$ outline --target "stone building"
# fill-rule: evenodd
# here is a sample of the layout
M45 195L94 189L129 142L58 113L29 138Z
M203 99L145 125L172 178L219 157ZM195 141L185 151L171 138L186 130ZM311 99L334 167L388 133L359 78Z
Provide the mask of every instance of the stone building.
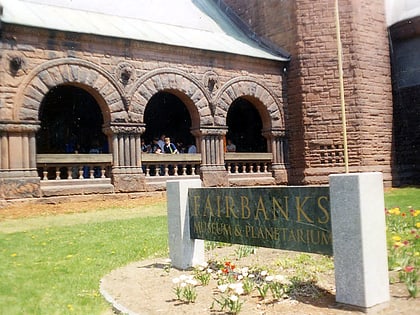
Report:
M122 0L117 6L99 1L63 0L1 0L0 116L0 199L7 199L97 193L134 192L164 189L166 179L201 178L204 186L225 186L327 183L329 174L344 171L344 157L337 54L334 1L287 0L277 1L206 0L154 1ZM381 171L388 186L393 182L393 112L387 27L383 0L340 0L340 15L350 172ZM198 148L195 154L153 154L142 152L142 142L150 143L163 134L170 136L180 148L192 143ZM227 138L234 141L237 152L225 152Z

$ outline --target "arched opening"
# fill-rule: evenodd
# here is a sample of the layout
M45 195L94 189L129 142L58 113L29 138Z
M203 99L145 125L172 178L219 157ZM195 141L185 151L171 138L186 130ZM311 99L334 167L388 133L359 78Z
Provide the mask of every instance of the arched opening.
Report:
M144 117L144 121L146 125L146 130L143 136L146 144L151 144L154 138L164 135L169 136L180 152L183 152L188 144L195 144L194 139L190 131L191 125L191 117L184 103L174 94L166 92L158 92L151 98L146 107Z
M262 127L262 121L259 112L251 102L243 98L237 98L231 105L227 114L227 120L228 132L226 136L227 140L231 140L236 146L236 152L267 152L267 144L266 139L261 135Z
M95 147L101 153L108 153L108 143L106 137L102 131L103 117L99 106L93 96L83 89L78 87L67 85L60 85L53 88L47 93L42 102L40 107L39 118L41 122L41 127L37 134L37 153L87 153Z

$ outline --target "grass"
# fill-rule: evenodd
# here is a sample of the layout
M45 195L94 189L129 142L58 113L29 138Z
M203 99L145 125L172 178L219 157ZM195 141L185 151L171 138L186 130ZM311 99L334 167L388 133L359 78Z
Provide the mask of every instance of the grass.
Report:
M43 226L37 229L32 223L27 230L23 229L28 220L14 220L13 224L22 223L22 231L10 232L10 226L7 233L0 233L0 273L1 277L0 288L0 314L101 314L110 308L99 292L99 280L112 270L131 262L154 256L164 256L168 253L166 217L162 215L124 219L113 217L107 222L100 214L98 222L80 220L80 215L60 215L55 218L63 224ZM163 203L159 206L164 207Z
M167 231L167 223L165 214L166 202L160 202L156 204L144 206L141 210L120 208L106 209L78 214L54 215L15 220L7 220L0 223L0 314L103 314L111 309L99 292L99 280L112 270L132 262L154 256L168 256ZM391 189L385 193L385 204L387 208L398 206L404 208L411 206L420 208L420 188L406 188L402 189Z
M393 188L386 191L385 196L385 202L386 208L400 207L402 209L406 209L410 206L420 208L420 187L408 187L404 188Z

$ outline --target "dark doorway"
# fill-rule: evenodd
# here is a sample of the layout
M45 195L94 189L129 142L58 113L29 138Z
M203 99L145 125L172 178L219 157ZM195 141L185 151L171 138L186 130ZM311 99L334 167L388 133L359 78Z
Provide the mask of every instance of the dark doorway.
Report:
M37 153L88 153L94 146L99 147L101 153L108 153L107 138L102 132L103 118L100 108L96 101L89 93L82 89L74 86L61 85L51 89L44 98L41 104L40 109L39 118L41 122L41 127L37 135Z
M236 146L236 152L267 152L267 146L266 139L261 135L262 125L262 121L259 113L252 103L243 98L239 98L232 103L227 114L227 122L228 128L227 139L231 139Z
M159 137L163 134L170 137L172 142L178 145L178 150L182 150L182 147L188 144L193 143L194 139L190 132L191 124L191 117L184 103L176 96L167 92L159 92L152 97L148 103L145 110L144 119L146 126L146 130L143 136L146 144L151 143L154 137Z
M394 133L393 137L394 145L396 172L394 176L394 184L398 186L401 185L420 185L420 86L401 88L394 96Z

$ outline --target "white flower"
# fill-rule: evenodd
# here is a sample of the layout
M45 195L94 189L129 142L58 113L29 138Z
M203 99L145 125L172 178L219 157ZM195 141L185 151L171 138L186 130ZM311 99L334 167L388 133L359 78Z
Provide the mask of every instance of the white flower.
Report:
M236 283L231 283L228 285L229 289L234 290L235 290L237 286Z
M188 276L184 275L182 275L179 277L181 281L184 281L188 279Z
M187 284L184 282L183 282L179 285L183 288L186 287Z
M254 278L256 276L254 274L250 274L249 273L248 278Z
M243 275L238 275L238 280L241 280L245 277Z
M275 278L276 281L281 282L283 282L287 279L282 275L276 275Z
M264 271L261 271L260 275L261 273L261 276L265 276L269 274L268 273L266 270L262 270Z
M236 295L232 295L228 298L233 302L236 302L238 300L238 296Z
M193 285L191 286L195 286L199 283L194 279L187 279L186 282L188 284Z
M238 286L237 288L236 286L235 293L238 295L242 295L244 292L244 290L242 286Z
M174 284L178 284L180 281L180 279L178 278L173 278L172 281Z
M207 273L211 274L213 271L211 268L208 268L207 271Z
M272 276L267 276L265 279L265 281L270 282L275 278Z
M220 291L220 292L224 293L228 287L228 285L226 284L221 284L223 285L219 285L218 288Z

